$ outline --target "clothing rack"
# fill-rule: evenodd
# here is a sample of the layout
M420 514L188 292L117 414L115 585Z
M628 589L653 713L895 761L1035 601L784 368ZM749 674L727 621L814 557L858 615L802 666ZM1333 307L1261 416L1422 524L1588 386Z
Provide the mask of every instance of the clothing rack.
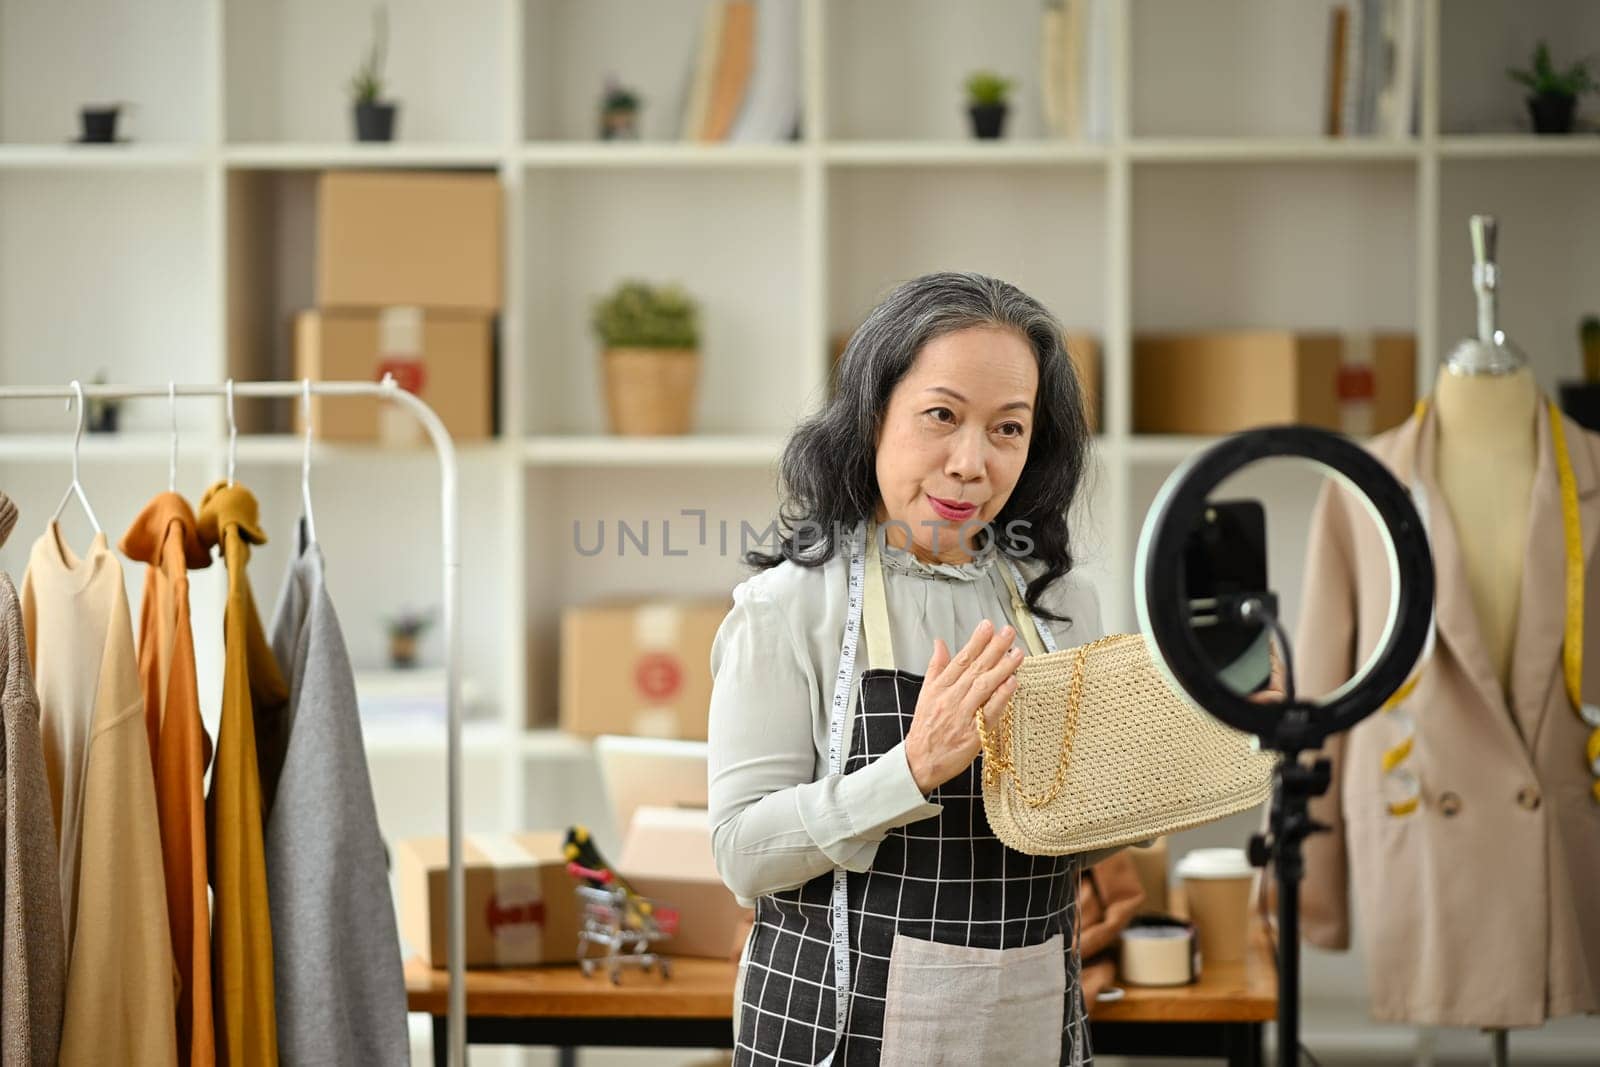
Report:
M228 381L222 384L133 386L73 383L66 387L0 387L0 400L64 399L79 402L79 435L83 424L82 402L88 398L228 398L228 476L232 480L237 434L231 402L235 397L262 398L375 397L407 407L425 427L439 460L441 475L443 625L446 654L448 868L447 891L448 923L448 1026L449 1064L465 1067L465 1010L463 884L461 808L461 747L459 584L457 459L453 440L433 408L386 375L382 381ZM74 483L77 487L77 437L73 442ZM309 435L306 461L309 467Z

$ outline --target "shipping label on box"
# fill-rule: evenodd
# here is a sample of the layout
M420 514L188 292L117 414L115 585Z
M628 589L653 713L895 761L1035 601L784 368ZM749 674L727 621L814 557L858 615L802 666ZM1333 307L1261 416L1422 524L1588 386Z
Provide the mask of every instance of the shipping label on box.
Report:
M524 834L470 834L463 838L465 962L468 967L520 966L575 960L579 920L575 882L567 872L561 833L549 832ZM396 845L396 868L400 891L402 934L431 966L443 966L447 953L447 903L448 849L446 837L404 839Z
M695 740L705 740L711 688L710 651L717 631L731 606L729 599L697 601L654 601L569 608L562 616L560 694L562 730L581 736L616 734Z
M495 396L495 320L483 315L430 312L414 306L381 309L303 312L296 316L294 335L295 377L319 380L378 381L392 373L398 385L430 405L457 441L483 440L493 436ZM378 443L397 446L419 446L427 442L421 422L406 408L374 398L312 398L313 434L321 440ZM303 431L301 405L295 405L296 432Z
M1354 333L1345 335L1338 388L1342 432L1359 438L1381 433L1405 421L1412 413L1416 402L1415 335L1398 333Z

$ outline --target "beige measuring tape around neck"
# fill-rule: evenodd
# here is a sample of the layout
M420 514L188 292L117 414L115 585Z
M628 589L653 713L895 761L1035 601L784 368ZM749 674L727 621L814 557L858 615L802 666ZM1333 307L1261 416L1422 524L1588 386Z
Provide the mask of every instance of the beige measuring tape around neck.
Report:
M1561 499L1566 563L1563 668L1569 702L1581 721L1590 729L1586 744L1586 760L1595 779L1591 785L1592 797L1600 803L1600 707L1582 701L1584 576L1581 522L1576 486L1561 413L1555 402L1546 400L1550 417L1551 432ZM1422 657L1415 672L1384 704L1381 710L1401 724L1402 739L1383 753L1382 764L1388 811L1393 816L1409 815L1420 807L1421 781L1405 764L1415 747L1415 725L1404 705L1411 696L1432 655L1436 637L1435 624L1431 622ZM1428 526L1428 501L1418 482L1413 451L1412 493ZM1427 408L1427 399L1418 402L1414 416L1421 427Z

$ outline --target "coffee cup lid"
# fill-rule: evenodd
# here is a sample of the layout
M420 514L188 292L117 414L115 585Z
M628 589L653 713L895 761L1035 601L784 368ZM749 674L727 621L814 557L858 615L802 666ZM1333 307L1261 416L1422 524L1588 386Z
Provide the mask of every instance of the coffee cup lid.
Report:
M1227 879L1253 876L1255 870L1250 864L1244 850L1235 848L1207 848L1192 850L1179 860L1176 869L1177 877L1189 879Z

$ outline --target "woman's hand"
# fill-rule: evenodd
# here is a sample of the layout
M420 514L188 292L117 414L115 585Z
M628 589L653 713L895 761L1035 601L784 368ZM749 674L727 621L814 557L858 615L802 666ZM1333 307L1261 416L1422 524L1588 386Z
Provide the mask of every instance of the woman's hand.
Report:
M1286 698L1284 665L1278 653L1276 642L1272 640L1269 644L1270 665L1269 682L1267 687L1252 694L1247 698L1251 701L1260 704L1282 704Z
M1016 631L1008 624L996 634L989 619L979 623L966 645L952 659L943 641L936 638L910 729L905 740L907 758L915 782L924 795L968 768L981 749L973 715L981 706L991 728L998 725L998 713L1016 687L1015 671L1022 659L1022 652L1011 648Z

